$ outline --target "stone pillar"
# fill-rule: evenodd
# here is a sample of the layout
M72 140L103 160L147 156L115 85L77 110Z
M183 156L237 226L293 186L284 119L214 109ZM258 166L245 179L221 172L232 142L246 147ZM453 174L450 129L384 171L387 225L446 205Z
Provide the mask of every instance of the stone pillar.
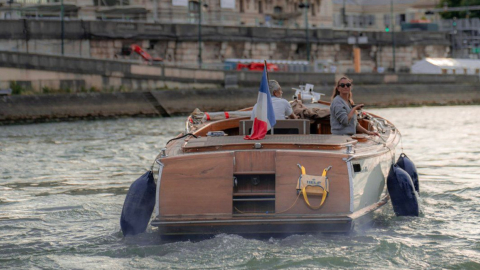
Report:
M251 42L245 42L245 45L242 58L247 58L247 59L251 58L252 54L252 46Z
M167 46L165 57L166 61L170 62L174 62L177 61L175 55L176 48L177 46L176 41L168 41Z

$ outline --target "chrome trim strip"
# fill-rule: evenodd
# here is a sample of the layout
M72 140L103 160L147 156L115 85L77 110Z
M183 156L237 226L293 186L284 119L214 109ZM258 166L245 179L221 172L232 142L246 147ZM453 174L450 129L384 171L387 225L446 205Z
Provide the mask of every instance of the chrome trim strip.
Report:
M263 223L282 222L291 222L289 223L315 221L319 222L328 221L345 221L343 222L353 221L353 219L348 217L344 217L342 218L330 218L308 219L264 219L242 220L218 220L186 221L162 221L154 220L150 223L154 226L159 225L188 224L197 224L220 223L242 223L247 222L252 223L259 222Z
M161 179L162 174L164 165L158 158L155 163L159 164L158 177L156 186L156 190L155 207L155 211L157 218L159 215L159 195Z
M353 175L354 175L352 171L352 164L350 160L350 159L346 162L347 164L347 166L349 178L349 183L350 189L349 187L350 193L350 212L353 213L354 209L354 196Z

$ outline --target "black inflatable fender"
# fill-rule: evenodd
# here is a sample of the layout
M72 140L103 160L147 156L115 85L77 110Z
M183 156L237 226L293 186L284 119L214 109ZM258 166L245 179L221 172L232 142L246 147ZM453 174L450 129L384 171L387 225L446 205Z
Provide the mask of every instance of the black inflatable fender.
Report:
M134 235L145 232L151 217L155 204L155 198L156 186L154 180L152 171L148 171L132 183L126 196L122 211L120 222L121 228L124 236L130 235Z
M396 165L391 165L390 171L387 178L387 188L390 195L391 200L394 211L397 216L419 216L419 208L418 199L415 191L414 186L409 174L401 168L395 164Z
M419 179L416 167L412 161L408 158L406 154L402 153L399 157L396 164L397 165L408 173L410 176L416 191L419 192Z

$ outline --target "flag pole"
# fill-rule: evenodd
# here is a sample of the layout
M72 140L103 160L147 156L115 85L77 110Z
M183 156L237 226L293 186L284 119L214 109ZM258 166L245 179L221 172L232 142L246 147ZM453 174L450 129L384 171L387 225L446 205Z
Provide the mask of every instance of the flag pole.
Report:
M265 59L264 62L267 78L267 84L269 81L268 70L267 66L267 62Z

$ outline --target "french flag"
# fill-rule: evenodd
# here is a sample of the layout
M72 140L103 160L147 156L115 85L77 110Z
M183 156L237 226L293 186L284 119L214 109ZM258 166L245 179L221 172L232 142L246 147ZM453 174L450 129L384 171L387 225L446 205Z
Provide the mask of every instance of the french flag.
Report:
M259 140L264 139L266 134L276 123L274 112L268 85L266 65L265 63L262 78L258 95L254 121L251 135L247 135L243 138L246 140Z

